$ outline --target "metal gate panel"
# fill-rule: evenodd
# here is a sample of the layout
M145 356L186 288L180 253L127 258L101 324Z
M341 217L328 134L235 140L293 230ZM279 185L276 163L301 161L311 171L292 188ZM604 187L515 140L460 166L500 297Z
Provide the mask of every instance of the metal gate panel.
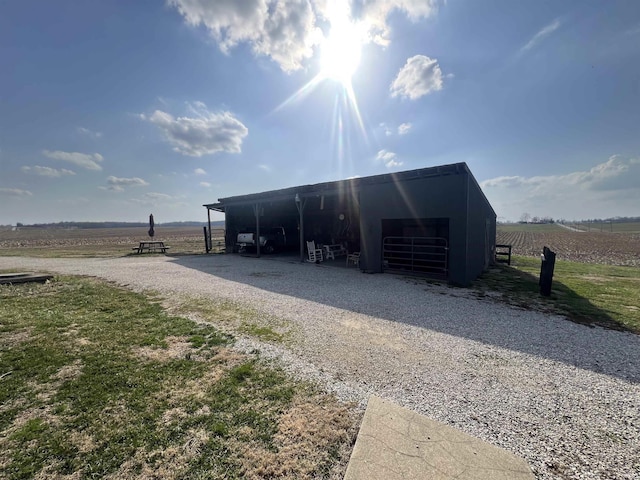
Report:
M383 242L383 270L391 270L433 275L448 277L448 240L441 237L384 237Z

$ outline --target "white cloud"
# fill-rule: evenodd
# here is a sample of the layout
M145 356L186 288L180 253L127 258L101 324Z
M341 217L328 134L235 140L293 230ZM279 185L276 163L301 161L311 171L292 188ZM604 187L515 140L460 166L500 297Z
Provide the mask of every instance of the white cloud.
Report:
M403 162L399 162L393 159L385 163L385 166L390 169L391 168L404 165L403 164Z
M138 177L125 178L112 176L107 177L107 183L111 185L132 186L149 186L148 182Z
M203 187L207 188L211 187L211 183L207 182L200 182L199 185Z
M253 47L256 52L270 57L277 62L284 71L293 71L302 67L303 60L313 55L313 46L319 43L321 36L321 32L315 25L315 16L310 2L297 0L281 0L270 5L270 14L265 24L265 33Z
M258 168L266 172L270 172L272 171L271 167L265 164L260 164L259 163Z
M32 196L32 195L31 191L14 188L10 188L0 187L0 195L7 196L17 197Z
M313 56L315 47L322 41L323 34L319 26L330 21L329 14L331 0L183 0L168 0L168 4L176 8L188 24L195 26L203 25L215 40L221 50L226 53L236 46L244 43L250 46L254 54L269 57L279 65L282 70L289 72L303 68L305 61ZM438 0L351 0L352 20L360 25L367 33L367 41L387 46L390 41L390 29L387 22L388 16L395 11L401 11L412 21L428 17L437 11ZM335 0L339 2L348 0Z
M416 22L423 18L427 18L437 12L438 0L370 0L365 2L358 0L351 3L356 7L351 9L356 13L357 20L364 22L368 29L370 41L380 45L387 46L390 42L390 29L387 23L387 19L390 13L396 10L404 12L410 20Z
M49 158L68 162L80 167L90 170L98 171L102 170L102 166L98 164L105 159L99 153L87 154L75 152L54 151L44 150L43 155Z
M170 195L156 192L148 192L143 195L145 198L153 200L171 200L174 198Z
M149 192L138 198L132 198L128 201L141 205L154 207L160 205L164 208L174 209L173 208L188 206L188 204L180 199L184 198L180 196L173 196L168 194L156 192Z
M391 85L390 90L393 97L400 96L415 100L423 96L442 89L443 84L442 73L440 68L436 59L432 59L423 55L417 55L408 59L406 63L399 72Z
M268 15L268 8L266 0L247 0L243 1L231 0L220 0L213 2L202 0L168 0L168 4L176 8L185 19L188 24L195 26L203 24L217 41L221 49L225 51L245 41L256 41L260 36Z
M379 150L376 156L376 160L381 161L386 161L392 159L396 157L396 153L388 151L384 149L380 150Z
M384 123L380 123L380 128L382 128L383 129L386 136L392 136L394 133L392 129Z
M157 110L149 117L140 114L141 119L147 120L162 130L166 138L173 146L173 150L184 155L198 157L219 152L240 153L243 139L248 133L248 129L229 112L214 113L209 111L203 103L198 102L188 105L195 117L180 117L174 118L171 114Z
M412 128L412 124L410 123L403 123L398 126L398 134L400 135L404 135L408 133Z
M396 153L383 149L378 152L376 156L376 160L384 163L387 168L391 168L403 165L403 162L397 161L397 157Z
M525 51L529 50L560 27L561 23L557 18L553 22L543 28L539 31L530 39L528 43L521 48L520 53L524 53Z
M524 211L537 216L550 216L554 218L581 219L633 215L639 215L640 195L640 159L628 159L616 155L586 171L577 171L566 174L527 177L517 176L504 176L482 181L481 186L499 216L514 220L518 220Z
M107 181L108 187L98 187L103 190L108 190L118 192L123 192L125 189L125 187L136 187L147 186L150 184L142 179L138 177L124 178L112 176L108 176Z
M169 0L168 4L176 7L188 23L193 26L204 25L217 42L221 50L226 53L232 48L241 43L249 43L255 55L262 55L272 58L285 72L301 69L303 61L313 55L313 46L318 43L320 32L315 23L316 18L311 2L307 0L246 0L242 1L232 0L218 0L214 2L203 0Z
M197 168L194 170L194 174L197 175L206 175L207 173L204 169L200 168Z
M75 175L77 174L73 171L65 169L56 169L44 166L39 166L37 165L32 167L28 166L23 166L21 169L24 173L55 178L63 176Z
M89 129L82 127L77 127L78 134L79 133L85 135L92 138L99 138L103 136L102 132L93 131Z

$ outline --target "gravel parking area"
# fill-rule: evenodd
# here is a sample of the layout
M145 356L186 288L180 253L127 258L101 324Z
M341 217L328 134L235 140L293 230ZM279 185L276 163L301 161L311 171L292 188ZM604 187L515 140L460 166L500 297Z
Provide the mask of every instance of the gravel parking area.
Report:
M110 259L41 259L0 256L0 267L97 276L137 289L154 289L166 295L186 295L231 300L295 324L298 334L291 346L265 345L246 338L238 341L238 348L260 350L263 355L278 358L295 374L317 379L342 398L364 402L373 393L511 451L527 459L538 479L640 479L640 336L580 325L558 317L516 308L475 296L471 291L393 275L367 275L353 269L281 261L269 257L258 259L230 255L210 256L199 255L179 257L140 256Z

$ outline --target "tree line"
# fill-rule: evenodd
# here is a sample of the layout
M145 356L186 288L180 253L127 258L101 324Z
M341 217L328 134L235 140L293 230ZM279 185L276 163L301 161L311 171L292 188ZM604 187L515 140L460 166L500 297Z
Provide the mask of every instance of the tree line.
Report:
M526 212L522 214L518 223L536 224L569 223L631 223L640 222L640 217L623 217L619 216L602 219L593 219L573 220L569 221L564 219L554 219L550 217L544 217L532 216Z
M85 229L108 228L146 227L150 226L148 222L120 222L116 221L96 222L86 222L69 221L65 222L44 223L24 224L20 222L15 223L17 228L39 228L62 229ZM156 223L156 226L173 227L198 227L207 226L208 222L190 221ZM224 226L224 221L212 222L212 226Z

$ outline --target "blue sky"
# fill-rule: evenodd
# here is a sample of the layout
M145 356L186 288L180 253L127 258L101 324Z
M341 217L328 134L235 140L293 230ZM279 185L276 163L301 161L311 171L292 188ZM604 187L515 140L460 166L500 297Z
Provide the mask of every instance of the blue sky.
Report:
M203 205L224 197L293 186L466 161L501 220L519 220L523 214L571 219L640 215L640 1L384 0L274 0L64 1L0 1L0 224L92 220L145 221L152 212L157 222L207 219Z

